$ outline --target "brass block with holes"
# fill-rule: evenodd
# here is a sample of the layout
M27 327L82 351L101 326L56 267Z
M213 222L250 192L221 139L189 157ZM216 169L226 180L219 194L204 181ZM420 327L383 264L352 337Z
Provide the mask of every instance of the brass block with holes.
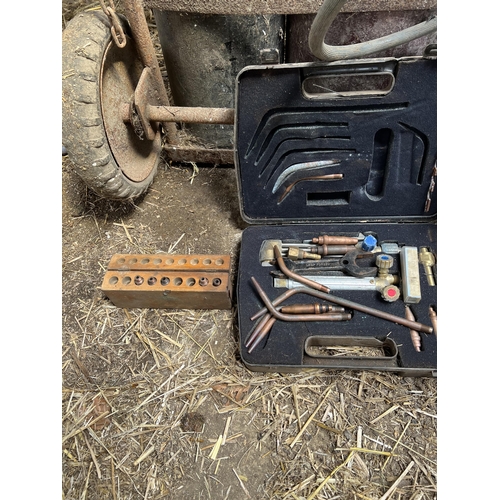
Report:
M157 254L115 254L111 259L104 277L101 289L114 305L121 308L187 309L232 309L232 286L230 277L231 259L230 255L201 255L197 254L187 255Z

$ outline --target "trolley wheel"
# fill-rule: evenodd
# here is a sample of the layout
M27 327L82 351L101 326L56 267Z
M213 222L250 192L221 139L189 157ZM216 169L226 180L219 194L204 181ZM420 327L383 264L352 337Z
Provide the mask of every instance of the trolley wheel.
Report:
M132 199L144 193L152 182L156 173L162 148L162 139L158 125L152 124L156 134L153 140L141 139L135 134L131 125L123 122L121 110L124 104L129 102L138 83L143 67L139 57L126 20L120 15L127 38L126 47L118 48L112 39L108 18L102 11L91 11L78 14L70 21L63 32L62 45L62 94L63 98L62 115L62 142L77 173L92 190L104 198L120 200Z

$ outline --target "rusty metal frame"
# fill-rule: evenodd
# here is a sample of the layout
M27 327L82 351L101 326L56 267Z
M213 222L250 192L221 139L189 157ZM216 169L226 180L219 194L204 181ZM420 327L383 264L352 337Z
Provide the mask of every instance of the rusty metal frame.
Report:
M291 15L312 14L317 12L324 0L210 0L144 0L145 5L150 8L180 12L230 15L261 14L287 14ZM437 7L437 0L350 0L347 5L343 8L343 12L363 12L385 10L391 11L406 10L423 10Z
M133 121L135 132L151 139L154 132L150 122L161 122L166 135L163 147L171 161L193 161L203 163L234 164L234 149L215 150L206 148L181 145L176 123L217 124L234 125L235 110L230 108L171 107L152 41L144 12L144 7L163 9L162 0L123 0L123 9L130 26L138 52L145 69L134 94L133 101L122 110L122 116L125 122ZM171 10L199 9L203 4L211 13L232 12L235 8L242 9L246 12L269 8L269 4L260 0L249 2L231 2L223 1L212 7L205 2L198 2L195 6L183 0L178 5L174 2L177 7ZM273 7L285 13L298 13L295 9L305 9L304 12L317 12L322 0L310 0L306 8L303 2L286 2L282 5ZM435 6L436 2L428 2L428 0L409 0L404 3L405 7L421 9ZM379 11L389 6L394 9L394 1L388 0L376 1ZM367 2L360 0L354 0L357 6L351 5L349 10L366 10Z
M171 161L193 161L202 163L229 164L234 164L234 149L211 150L206 148L181 146L175 123L222 124L234 125L234 108L185 107L171 106L169 100L149 31L144 12L144 0L123 0L123 9L130 26L144 70L136 89L131 103L125 103L121 112L124 122L133 122L135 132L150 140L154 137L155 132L151 126L151 122L161 122L166 133L164 148Z
M149 75L148 79L151 90L155 95L158 101L168 107L170 104L166 89L164 84L159 65L149 31L144 12L143 0L123 0L123 10L130 26L137 49L142 62ZM176 125L170 122L164 124L168 142L174 144L179 142Z

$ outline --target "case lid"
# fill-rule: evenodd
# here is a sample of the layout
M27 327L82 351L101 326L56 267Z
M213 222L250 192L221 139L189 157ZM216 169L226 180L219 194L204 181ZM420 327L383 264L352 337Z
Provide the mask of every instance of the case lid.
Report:
M406 57L320 63L285 64L274 66L252 66L243 69L237 77L235 100L235 160L242 217L249 223L282 223L370 221L433 221L437 215L437 59L433 57Z

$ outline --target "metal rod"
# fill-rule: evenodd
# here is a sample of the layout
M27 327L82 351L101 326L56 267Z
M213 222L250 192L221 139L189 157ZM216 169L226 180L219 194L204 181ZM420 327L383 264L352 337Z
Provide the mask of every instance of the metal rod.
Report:
M322 235L311 239L312 244L325 245L355 245L359 242L358 238L352 237L341 236L331 235Z
M163 148L171 161L178 162L187 162L206 163L224 165L234 165L234 149L211 149L199 147L180 146L169 144L165 144Z
M147 108L150 121L171 122L194 123L201 124L234 124L234 108L189 107L167 106L158 106L148 105Z
M383 289L384 287L394 283L394 276L392 275L390 280L388 279L369 277L360 278L351 276L322 276L320 275L316 278L317 282L327 287L331 290L357 290L364 291L369 290L378 291ZM303 286L294 280L276 277L278 278L274 278L274 287L279 288L299 288ZM308 277L304 276L305 278L310 280L311 276Z
M338 244L332 244L328 245L323 243L322 245L314 246L309 250L312 253L322 255L344 255L348 252L353 251L356 247L350 244L346 245Z
M302 291L299 289L289 289L283 293L278 297L276 299L272 301L273 306L277 306L283 302L288 298L296 294L296 293L300 293ZM266 313L269 310L265 307L261 309L250 318L251 322L257 319Z
M404 326L429 334L433 332L433 328L414 321L411 321L401 317L388 313L345 299L316 290L307 288L301 289L294 289L298 292L307 294L332 303L370 315ZM264 302L265 293L255 279L256 278L251 277L252 282L258 291L260 290L263 295L259 294ZM265 298L271 303L267 297Z
M324 314L330 312L345 312L345 308L317 303L311 304L295 304L281 307L280 311L285 314Z
M303 277L289 270L285 264L279 248L276 244L273 248L276 261L281 271L288 277L305 285L322 292L328 293L330 290L329 288L316 282Z
M270 316L263 326L260 330L259 334L254 338L253 343L247 346L248 353L254 352L253 351L260 343L270 331L272 327L277 320L277 318L273 316L269 315Z
M278 201L278 204L282 203L284 200L294 188L298 183L305 181L314 181L314 180L318 181L323 180L338 180L343 179L343 174L339 173L334 173L332 174L328 174L317 176L313 176L301 178L294 181L289 185L288 185Z
M245 347L247 347L248 348L250 344L254 341L256 337L258 337L260 332L264 326L267 322L272 316L269 312L267 312L256 325L252 332L249 336L247 340L245 342Z
M249 353L251 353L270 331L277 319L268 312L262 318L257 324L245 343ZM298 304L284 307L280 309L282 311L286 314L302 314L306 313L321 314L325 314L328 312L334 312L338 313L345 312L345 308L317 303L315 304Z
M144 66L150 68L151 72L151 82L154 92L158 97L160 102L168 106L170 104L165 86L160 69L144 12L143 0L124 0L123 7L125 15L130 25L139 55ZM177 129L174 123L166 123L165 127L169 144L179 143L178 138Z
M351 314L347 313L336 313L314 314L284 314L274 307L271 301L267 296L256 280L252 277L252 281L259 295L272 315L278 319L285 321L293 322L316 321L342 321L351 319Z

